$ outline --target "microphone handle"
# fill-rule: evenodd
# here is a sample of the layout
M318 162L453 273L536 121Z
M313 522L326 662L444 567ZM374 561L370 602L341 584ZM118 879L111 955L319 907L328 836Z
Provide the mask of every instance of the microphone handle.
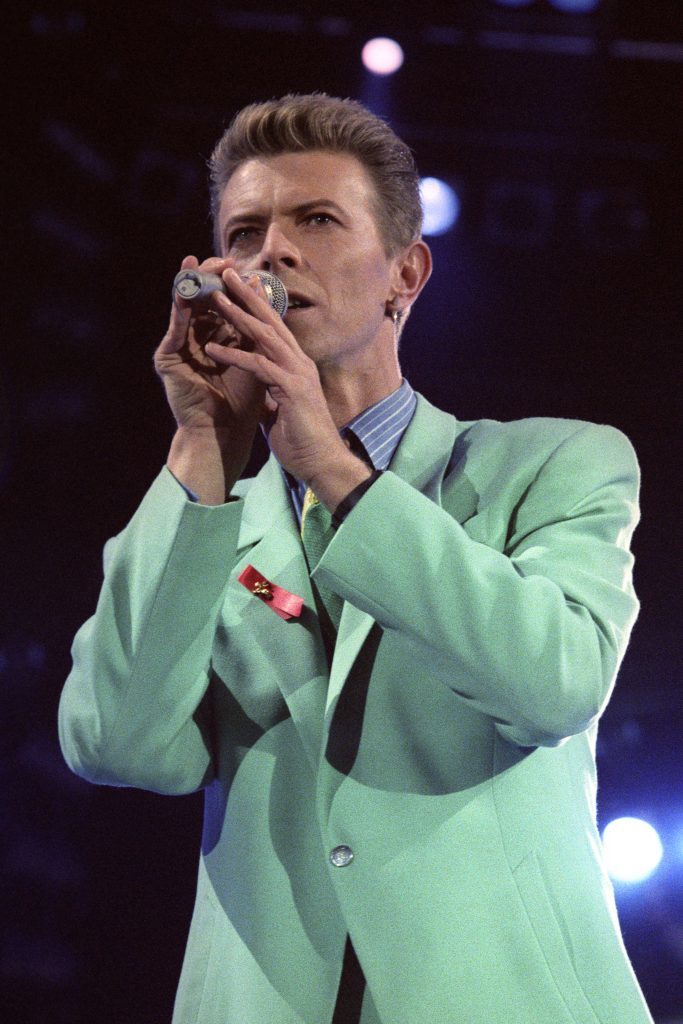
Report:
M215 290L227 295L226 289L222 278L217 275L201 272L197 270L182 270L175 277L173 284L173 296L182 298L191 303L194 309L199 310L208 308L210 297ZM254 274L260 278L269 303L281 317L286 313L288 302L288 297L285 287L277 277L265 271L254 271L250 276ZM241 278L247 282L248 277Z

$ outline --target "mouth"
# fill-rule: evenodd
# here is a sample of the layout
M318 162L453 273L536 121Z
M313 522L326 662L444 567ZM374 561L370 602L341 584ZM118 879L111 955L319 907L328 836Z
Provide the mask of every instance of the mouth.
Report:
M309 300L302 296L291 292L288 293L288 305L286 315L293 311L309 308L313 305Z

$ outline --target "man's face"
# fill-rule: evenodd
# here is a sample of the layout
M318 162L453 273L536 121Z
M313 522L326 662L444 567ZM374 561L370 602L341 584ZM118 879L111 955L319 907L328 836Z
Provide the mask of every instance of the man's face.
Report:
M282 280L290 294L290 308L283 319L305 352L322 368L327 365L372 366L373 353L394 345L393 329L385 311L398 275L398 260L387 258L373 210L374 187L361 163L351 155L316 151L248 160L237 168L224 190L218 217L223 256L233 258L241 275L258 268L270 271Z

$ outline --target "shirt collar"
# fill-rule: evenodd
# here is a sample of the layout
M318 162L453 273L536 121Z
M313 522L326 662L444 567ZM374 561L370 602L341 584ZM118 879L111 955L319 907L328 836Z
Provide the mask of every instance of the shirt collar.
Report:
M417 400L415 393L405 378L398 389L356 416L340 432L342 436L352 435L361 446L372 469L383 470L387 468L404 432L413 416Z
M405 378L398 389L360 413L340 429L340 435L347 440L352 451L367 462L373 469L382 470L387 468L414 413L417 402L416 394ZM300 522L306 485L282 469L289 489L297 516Z

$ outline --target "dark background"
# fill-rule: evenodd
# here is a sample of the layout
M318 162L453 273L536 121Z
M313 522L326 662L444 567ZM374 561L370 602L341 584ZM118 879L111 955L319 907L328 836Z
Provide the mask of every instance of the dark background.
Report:
M591 16L564 14L541 0L515 11L484 0L440 5L420 2L384 14L381 5L233 5L198 1L143 5L30 5L24 15L10 115L20 138L6 205L26 214L25 225L6 247L23 284L9 270L0 393L3 617L0 656L2 876L0 951L0 999L14 1022L155 1024L169 1019L192 905L202 800L90 787L67 773L56 741L56 709L74 631L95 607L103 541L123 527L164 460L173 426L150 362L166 323L172 279L184 254L210 251L205 161L231 114L245 103L289 92L320 90L361 99L387 116L414 150L423 173L446 178L462 198L462 214L454 231L431 240L437 268L401 342L404 373L431 401L463 419L565 416L615 424L631 437L641 460L643 521L634 538L642 614L602 727L599 751L601 824L618 814L641 814L657 826L665 846L664 862L646 884L617 890L626 942L657 1021L683 1017L683 798L681 794L680 517L679 343L681 28L680 0L607 0ZM406 50L405 66L391 79L371 79L360 65L360 46L373 35L392 35Z

